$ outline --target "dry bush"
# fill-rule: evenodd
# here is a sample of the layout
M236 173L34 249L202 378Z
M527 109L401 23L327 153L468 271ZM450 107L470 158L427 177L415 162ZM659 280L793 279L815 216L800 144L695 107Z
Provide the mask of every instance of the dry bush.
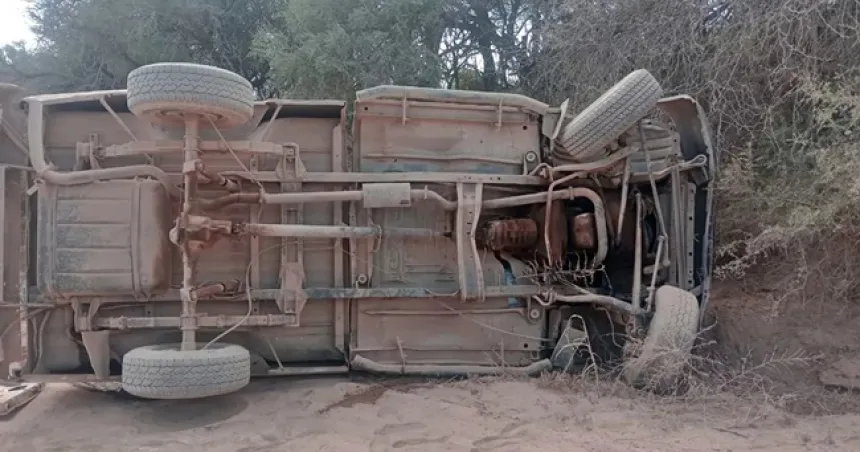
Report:
M701 332L691 357L684 362L677 361L678 350L669 349L657 351L655 361L675 363L671 366L650 368L648 380L640 382L637 388L632 387L621 378L624 363L606 364L598 366L590 365L574 373L554 372L545 374L536 380L536 385L541 388L566 392L573 391L599 397L614 397L645 402L650 409L670 411L681 409L686 417L700 409L705 420L713 410L740 415L736 427L744 426L775 409L797 411L799 406L806 413L810 412L809 407L815 405L814 413L821 414L832 412L833 401L822 399L823 395L817 388L798 385L786 388L776 376L783 377L789 374L800 373L817 363L820 357L801 352L773 352L757 359L752 354L727 357L711 338L713 330L706 329Z
M793 109L804 95L796 89L805 76L818 83L836 81L858 67L860 56L855 50L860 40L860 1L800 0L730 2L677 0L634 0L617 3L569 0L565 3L568 14L547 32L546 50L527 85L540 96L556 102L570 96L575 110L584 107L609 86L634 69L647 68L659 79L667 93L690 93L707 107L720 145L731 154L751 144L772 140L786 158L793 152L786 145L796 146L793 127L806 120L802 111Z
M860 0L700 0L634 0L621 2L565 1L567 15L546 33L546 50L528 84L534 95L557 102L570 96L575 110L581 109L617 80L636 68L647 68L660 80L667 94L688 93L697 98L708 111L717 145L722 154L718 198L717 228L719 277L741 277L752 267L787 260L794 264L791 290L802 291L810 275L818 271L831 274L853 275L853 259L845 255L817 252L838 237L853 244L860 236L855 229L860 193L860 75Z
M856 135L860 130L860 75L831 82L822 82L806 77L799 81L793 93L800 101L794 106L807 117L801 125L797 123L786 139L771 141L776 144L784 143L792 152L781 152L779 147L745 148L726 164L719 185L718 214L721 228L717 250L717 276L739 278L744 276L759 263L770 267L764 282L775 279L784 290L772 302L772 314L776 316L783 300L790 297L804 301L813 295L820 300L849 301L860 288L860 263L857 252L860 235L857 225L860 218L860 139Z
M598 97L600 93L634 69L647 68L661 82L667 95L688 93L701 102L708 113L722 163L717 183L717 277L742 279L747 286L769 286L769 295L761 300L760 312L777 317L788 301L849 304L860 290L860 208L860 42L860 0L753 0L745 1L633 0L621 2L566 1L570 13L546 34L547 49L528 84L534 96L557 102L569 97L576 112ZM683 402L725 400L727 394L779 407L824 404L825 398L814 385L800 384L819 357L776 350L768 356L725 356L712 340L703 340L685 370L685 384L671 399ZM629 394L631 389L617 379L618 369L591 368L568 383L574 387L596 385L594 372L610 373L611 379L599 378L600 393ZM564 386L564 379L558 376L544 378L549 387ZM796 375L797 385L785 388L780 377ZM648 392L635 392L637 397L654 397Z

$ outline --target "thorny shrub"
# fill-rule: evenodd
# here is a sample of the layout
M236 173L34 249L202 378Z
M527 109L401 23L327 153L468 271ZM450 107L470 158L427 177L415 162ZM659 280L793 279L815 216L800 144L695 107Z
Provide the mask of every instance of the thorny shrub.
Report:
M717 276L740 278L758 264L766 264L776 276L781 274L782 300L790 295L802 299L813 293L819 298L842 302L850 300L860 287L860 260L857 253L860 239L860 138L860 76L852 75L824 83L807 75L799 80L792 93L796 99L792 116L767 120L774 124L767 134L760 137L758 144L750 143L738 150L722 169L718 187L718 219ZM772 314L776 315L779 307L774 305Z
M821 296L850 295L860 270L856 243L860 238L856 226L860 208L860 47L860 0L699 0L635 0L619 2L566 1L569 14L546 33L546 47L536 75L528 81L535 95L556 102L570 96L575 111L593 101L602 91L634 69L647 68L662 84L666 94L690 93L705 106L721 156L717 213L718 277L738 277L778 262L786 264L791 291L803 291L813 273L834 276Z
M722 406L727 409L747 408L751 402L759 403L763 414L773 408L810 412L809 400L818 400L812 411L826 413L838 408L833 400L822 400L828 397L817 388L793 385L787 387L779 381L784 376L813 366L820 361L820 356L801 351L774 351L756 359L751 355L726 356L723 348L719 347L711 337L715 332L709 327L700 332L688 360L683 358L680 349L670 345L650 351L648 361L652 363L645 377L632 386L625 381L623 370L632 363L629 359L596 365L592 362L585 367L544 374L538 381L539 387L568 391L573 389L599 396L613 396L650 402L653 408L660 407L671 410L679 404L687 406L693 405L709 410ZM634 356L641 352L641 345L632 338L628 338L629 351L625 345L625 354L630 353ZM584 349L584 353L594 355L587 341L573 341L570 346Z

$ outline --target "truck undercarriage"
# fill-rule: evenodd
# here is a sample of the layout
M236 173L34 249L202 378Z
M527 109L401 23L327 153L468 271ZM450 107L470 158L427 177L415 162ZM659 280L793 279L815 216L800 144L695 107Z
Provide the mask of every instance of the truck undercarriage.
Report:
M645 344L624 364L627 380L634 384L678 363L656 356L656 348L672 347L679 363L689 353L708 294L711 268L712 184L716 163L702 109L688 96L664 98L649 73L637 70L575 118L566 118L567 106L555 108L520 95L384 86L358 92L348 135L346 105L339 101L254 100L249 84L233 73L205 66L168 63L141 67L129 76L128 90L23 97L9 88L2 106L4 170L3 325L3 365L23 374L91 373L99 381L121 373L125 391L149 398L190 398L221 394L242 388L252 375L301 375L364 371L392 374L441 375L520 373L530 375L615 356L625 342ZM645 119L656 105L664 118Z

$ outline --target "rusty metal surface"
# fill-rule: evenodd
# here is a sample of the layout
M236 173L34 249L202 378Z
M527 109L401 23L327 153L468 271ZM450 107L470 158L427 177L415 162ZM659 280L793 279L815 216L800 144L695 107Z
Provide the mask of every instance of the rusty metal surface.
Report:
M160 183L150 180L116 180L64 187L45 185L40 191L39 201L38 234L39 259L38 274L39 289L44 294L57 297L132 294L142 298L166 290L170 284L170 245L167 232L171 219L169 199Z
M621 195L619 191L605 191L604 196L607 219L607 223L611 228L611 240L616 250L632 256L635 246L635 226L636 222L635 213L635 205L630 198L624 207L625 213L621 227L621 235L618 234L618 219L622 208Z
M29 205L26 195L29 173L16 168L0 166L0 199L4 203L0 208L0 231L2 235L0 242L0 293L4 302L21 305L27 302L27 265L29 261L28 244L30 222L28 220ZM9 368L12 363L26 360L28 350L27 323L20 320L28 315L26 308L21 310L8 306L0 308L0 379L9 375Z
M431 96L427 100L419 102L388 100L390 94L396 95L398 99L405 94L401 86L400 92L390 91L381 86L379 90L367 90L356 104L353 135L356 147L360 152L358 170L365 173L395 172L400 173L430 172L467 173L500 176L521 175L524 156L528 152L540 153L540 129L539 116L522 111L513 102L500 105L497 98L491 105L452 102L450 97L462 94L448 90L418 90ZM473 93L480 98L485 98L490 93Z
M538 252L545 260L553 262L560 262L567 246L566 220L563 211L563 203L559 201L555 201L551 203L549 216L546 213L546 206L542 204L535 209L532 214L532 218L537 222L539 234L539 240L541 244L546 241L545 230L549 230L550 247L551 253L548 257L546 254L545 247L538 247ZM546 218L550 218L550 223L549 228L546 227Z
M278 106L282 107L282 114L278 117L301 117L338 118L346 104L343 100L316 99L312 100L290 99L267 99L263 101L255 102L254 107L270 111ZM36 100L48 105L64 105L72 109L76 107L82 110L88 107L90 103L99 102L102 98L109 102L113 108L123 111L127 113L126 100L126 90L104 90L100 91L43 94L27 97Z
M583 213L573 217L570 223L571 231L571 236L573 240L573 244L577 249L586 250L592 250L596 248L597 243L595 219L593 213Z
M538 229L537 224L533 219L524 218L518 219L498 220L487 222L481 230L480 240L483 247L495 251L521 251L526 250L534 246L538 243Z
M549 105L519 94L515 94L431 88L382 85L359 91L355 94L359 102L363 102L382 99L401 100L407 101L412 100L455 104L496 106L502 105L530 111L539 114L545 114L549 109Z
M107 304L87 323L86 314L77 316L81 327L127 330L111 336L111 350L121 354L137 344L176 340L180 327L191 328L205 341L229 327L237 327L225 340L235 341L287 370L289 363L347 361L358 354L384 366L413 365L527 365L536 361L546 332L543 307L528 304L539 289L522 274L527 265L507 256L503 264L492 251L525 251L547 239L549 262L560 262L569 238L576 247L594 249L611 237L615 218L610 201L604 219L601 202L594 202L600 218L590 213L564 219L561 201L541 200L539 206L503 205L492 213L496 218L531 217L489 222L476 238L484 209L482 201L534 194L552 181L523 174L527 154L541 155L541 116L528 109L542 104L528 101L497 104L498 98L475 93L462 96L430 90L383 89L364 93L357 104L352 147L343 144L343 103L278 101L256 104L252 121L235 129L188 134L180 127L154 127L124 109L124 92L44 96L47 130L36 141L56 172L71 173L82 151L92 164L108 169L149 166L186 197L187 208L165 195L158 203L167 215L156 223L152 214L127 215L116 221L124 232L131 264L95 257L105 251L86 241L76 257L50 255L72 249L70 239L57 245L40 238L41 263L54 271L47 281L66 290L46 290L25 299L67 303L66 296L75 295L76 308L93 302ZM125 198L125 212L141 200L116 188L99 208L93 217L110 248L112 235L105 226L122 211L113 199ZM74 317L57 314L50 319L45 362L54 362L55 345ZM72 272L81 286L82 261L97 263L96 271L109 271L111 285L89 276L85 288L56 282ZM84 224L88 206L78 199L47 236L51 240L68 222ZM187 242L141 245L140 234L167 241L172 226L189 233ZM60 207L49 207L51 189L40 188L40 205L59 216ZM183 276L179 244L196 267ZM196 314L181 312L180 297L195 304ZM196 225L194 216L211 216L211 223ZM84 190L100 185L91 183L62 190ZM102 98L114 113L97 109ZM146 271L163 273L147 279L141 274ZM120 307L142 297L150 301ZM478 237L487 249L476 248ZM129 135L143 140L129 143Z
M398 300L416 298L443 298L447 295L435 292L427 288L417 287L384 287L380 288L322 287L303 288L305 298L324 305L326 300L339 300L373 298ZM488 298L526 297L541 294L541 286L524 284L512 285L503 285L504 274L492 268L486 270L490 282L485 291ZM75 300L86 303L96 302L100 300L106 303L131 303L135 301L131 295L123 296L88 297L76 297ZM252 289L249 293L254 300L270 301L277 300L281 293L280 289ZM153 303L170 303L179 301L179 292L175 288L164 293L152 297L148 300ZM240 292L222 296L217 299L233 302L247 300L247 293ZM37 304L52 302L51 298L44 297L40 294L33 294L29 299L31 303Z
M594 211L595 228L597 245L593 260L594 265L598 265L602 263L608 254L609 246L609 229L602 197L593 190L583 187L570 187L571 199L576 198L583 198L587 200L592 204ZM552 245L552 231L550 227L550 212L545 210L544 239L545 250L550 250ZM580 173L574 173L552 183L549 188L549 195L546 202L547 207L550 205L555 185L577 176ZM550 261L551 266L556 261Z
M521 366L511 367L500 365L496 363L488 363L484 365L454 364L423 364L419 365L397 364L384 364L366 358L360 355L354 355L350 365L357 370L392 375L403 375L437 377L450 376L465 376L470 375L475 376L498 375L535 376L552 369L552 365L549 360L545 359Z
M382 299L368 299L355 303L355 321L351 326L354 340L350 351L382 364L465 364L498 365L501 358L506 365L515 366L526 365L534 360L533 355L540 349L543 332L542 322L531 323L526 321L522 308L508 308L508 301L504 299L489 299L483 304L464 304L455 299L435 299L412 300L407 303L395 303ZM492 325L493 329L481 328L477 324Z
M485 299L485 283L482 259L477 248L476 233L480 217L482 200L484 195L482 184L467 184L459 183L457 187L457 197L460 203L455 216L455 236L458 276L458 288L462 302L475 298L482 303ZM424 257L437 257L438 253L427 253Z
M405 208L411 206L411 200L412 196L410 183L371 183L362 185L362 203L365 208Z

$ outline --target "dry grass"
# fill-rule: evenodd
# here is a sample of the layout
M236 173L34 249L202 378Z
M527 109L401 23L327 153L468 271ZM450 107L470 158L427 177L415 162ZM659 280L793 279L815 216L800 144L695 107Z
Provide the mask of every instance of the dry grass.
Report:
M784 141L793 148L788 157L783 159L775 140L773 150L746 147L725 165L719 185L718 238L716 276L725 279L743 280L749 274L761 276L763 266L767 267L766 278L747 278L747 282L780 288L777 295L768 301L771 316L777 316L788 300L800 300L804 305L814 298L816 303L851 303L860 286L860 261L857 256L860 233L858 228L860 196L860 140L856 135L860 130L860 77L854 76L835 83L816 82L806 77L795 90L808 112L806 122Z
M575 373L555 372L544 374L535 381L539 388L568 393L573 392L594 397L611 397L629 400L669 414L680 409L686 414L699 412L705 421L712 412L730 413L738 419L736 427L750 426L762 416L781 411L797 411L798 406L804 407L802 414L821 414L829 411L820 391L812 387L805 388L795 387L790 391L785 390L773 376L777 374L783 375L805 369L816 364L820 357L801 352L774 352L758 361L752 355L728 357L712 338L713 332L706 328L701 334L690 359L680 363L681 368L664 367L649 374L651 378L637 389L626 383L622 377L621 365L588 366ZM671 362L677 363L678 350L661 350L656 358L669 357ZM675 382L673 386L666 386L667 381ZM818 409L807 409L814 404Z
M722 152L717 201L718 277L741 280L750 271L780 263L793 268L779 277L784 298L819 296L822 300L849 299L854 288L856 260L839 249L826 249L835 240L853 250L860 236L857 229L860 200L860 58L860 1L801 0L728 2L724 1L632 0L608 7L602 2L567 0L562 10L570 12L545 32L545 48L527 82L530 94L556 103L570 96L574 112L582 109L612 84L634 69L646 68L658 78L667 94L689 93L702 103L707 110L718 149ZM828 289L810 290L809 284L824 275L828 278ZM777 312L785 301L769 302Z

